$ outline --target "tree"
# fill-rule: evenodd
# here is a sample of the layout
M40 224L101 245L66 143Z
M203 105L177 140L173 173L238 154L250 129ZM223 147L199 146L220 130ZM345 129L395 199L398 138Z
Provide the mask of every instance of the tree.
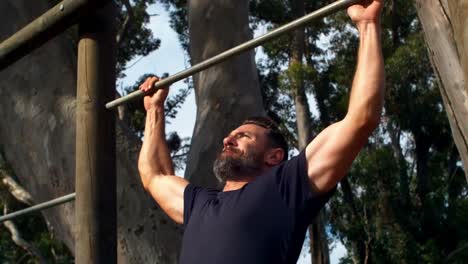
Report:
M214 187L218 184L212 170L212 163L222 147L222 139L233 129L249 116L259 115L263 113L262 100L259 88L253 52L249 51L232 59L197 74L193 77L197 104L197 117L185 174L185 178L196 184ZM189 51L192 65L213 56L250 39L252 35L248 22L248 1L233 0L217 2L206 0L188 1Z
M453 259L463 251L465 240L457 236L449 243L450 239L438 231L442 222L455 230L463 228L464 221L457 217L453 210L466 210L466 197L461 190L467 190L464 185L457 187L463 174L451 141L434 77L424 46L420 24L411 2L403 1L390 1L386 7L383 18L383 37L387 76L387 89L385 113L381 127L371 139L370 143L360 155L347 178L340 183L338 194L332 199L330 212L331 230L348 248L349 255L347 260L356 263L387 262L401 262L434 261L449 256ZM322 127L343 117L347 102L347 94L352 78L357 47L357 35L342 12L325 20L329 42L328 52L307 53L307 46L316 47L314 42L306 42L305 62L314 68L311 80L307 80L311 88L307 95L315 97L319 115L311 128L314 133L318 133ZM290 42L278 40L265 46L268 59L262 67L267 69L262 88L273 90L275 86L292 87L298 71L275 69L281 60L286 61L293 52L286 48ZM266 5L261 7L272 19L284 18L285 1L265 1ZM273 99L280 98L283 105L283 96L279 96L282 92L263 91ZM288 121L299 117L285 115ZM446 243L435 243L441 236ZM275 110L278 102L269 103ZM296 133L289 123L289 131ZM275 3L283 8L274 9ZM435 250L444 253L434 254ZM315 32L309 29L305 32Z
M468 42L465 31L468 24L465 16L468 14L466 1L455 0L453 1L424 1L416 0L415 5L424 30L426 42L428 47L432 65L439 81L439 85L445 108L447 111L454 139L463 161L466 175L468 182L468 124L466 121L468 118L468 107L466 103L468 96L468 88L467 84L468 76Z
M466 240L461 236L446 236L447 229L462 231L466 222L454 212L466 211L466 197L463 193L466 187L463 183L463 173L459 157L451 138L436 81L423 40L421 25L416 16L416 10L409 1L390 1L385 9L383 19L383 39L387 78L386 104L381 126L372 137L367 147L360 154L347 177L348 181L340 183L340 192L332 199L330 215L333 234L346 245L350 254L343 262L350 261L357 263L436 263L449 260L455 263L462 263L466 255L462 254ZM348 73L354 62L349 59L355 47L356 35L337 15L331 20L338 33L332 37L331 42L335 57L329 60L327 70L336 90L342 90L350 81ZM338 101L346 102L346 98L338 94Z

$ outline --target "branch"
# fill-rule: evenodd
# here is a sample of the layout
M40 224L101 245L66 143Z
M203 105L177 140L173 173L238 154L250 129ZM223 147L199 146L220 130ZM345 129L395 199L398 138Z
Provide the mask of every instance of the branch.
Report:
M401 134L401 128L397 127L393 127L393 126L389 117L385 116L383 124L385 123L390 140L391 146L393 150L395 160L396 160L399 172L400 186L400 199L404 207L405 206L409 205L410 200L409 191L409 187L407 167L406 161L400 144Z
M175 118L176 115L181 106L185 101L187 97L191 91L191 87L189 85L188 87L183 89L179 90L178 94L175 95L171 97L166 100L165 109L165 117L174 118Z
M134 16L133 8L128 0L122 0L122 2L124 5L127 11L127 14L124 21L121 26L119 31L116 36L116 39L117 47L119 47L121 42L127 34L128 28L131 22L133 22Z
M39 250L22 238L20 233L13 221L9 220L3 223L6 228L10 232L12 241L18 246L27 252L38 260L40 264L46 264L47 262L46 260L39 251ZM4 208L4 214L7 214L8 210L8 207L5 203Z
M176 152L171 158L173 159L185 157L188 155L189 151L188 148L187 150L183 152L178 154Z
M352 193L352 188L350 183L347 177L344 177L340 182L341 189L343 193L343 197L344 203L350 207L351 213L351 222L356 223L363 223L362 232L366 233L369 238L369 234L366 229L367 219L363 219L362 215L358 211L355 201L355 196L353 192ZM354 263L361 263L367 258L368 254L368 246L369 246L367 242L360 239L355 241L351 242L352 248L356 256L359 261L355 260ZM364 212L364 217L368 217L365 206L363 210Z
M117 107L117 115L118 119L124 123L125 125L130 126L130 115L127 104L122 104ZM115 91L115 98L117 99L121 97L120 93L117 91Z
M16 181L5 168L6 168L6 162L2 155L0 153L0 177L2 181L2 182L7 188L10 193L18 200L28 205L32 205L33 203L33 199L30 193L26 191L23 187L16 182Z
M372 240L371 233L369 229L369 224L366 205L364 203L363 213L364 211L364 225L363 227L365 232L367 236L367 240L364 242L365 246L365 252L364 263L366 264L370 262L370 245Z
M458 255L459 254L468 249L468 243L465 243L465 244L461 246L455 250L453 251L447 256L446 263L455 259Z

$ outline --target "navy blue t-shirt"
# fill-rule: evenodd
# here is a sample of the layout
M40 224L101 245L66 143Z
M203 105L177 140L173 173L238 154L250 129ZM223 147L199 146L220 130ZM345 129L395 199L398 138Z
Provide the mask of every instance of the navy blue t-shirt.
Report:
M217 190L198 187L189 183L184 192L184 233L180 260L180 264L229 264L296 263L302 247L307 228L313 218L328 200L332 192L322 195L318 195L312 192L307 177L305 153L304 151L297 156L273 168L238 190L223 192Z

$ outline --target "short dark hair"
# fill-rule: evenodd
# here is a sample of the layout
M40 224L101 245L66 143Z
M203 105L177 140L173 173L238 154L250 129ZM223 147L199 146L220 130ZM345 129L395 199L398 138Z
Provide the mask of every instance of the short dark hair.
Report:
M279 129L279 127L276 122L272 119L268 117L262 116L254 116L246 119L241 125L251 124L259 126L267 129L268 131L267 136L269 137L272 147L279 147L284 151L284 155L283 159L284 161L288 159L288 144L285 138Z

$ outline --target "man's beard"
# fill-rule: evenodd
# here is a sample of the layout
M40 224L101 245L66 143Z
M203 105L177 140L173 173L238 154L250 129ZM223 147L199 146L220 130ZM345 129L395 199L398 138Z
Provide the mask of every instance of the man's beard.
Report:
M251 150L249 150L243 153L232 150L234 153L234 155L223 155L223 151L219 154L213 165L213 171L216 177L220 183L224 183L228 180L240 180L247 176L253 176L262 170L263 157L263 153L256 153Z

